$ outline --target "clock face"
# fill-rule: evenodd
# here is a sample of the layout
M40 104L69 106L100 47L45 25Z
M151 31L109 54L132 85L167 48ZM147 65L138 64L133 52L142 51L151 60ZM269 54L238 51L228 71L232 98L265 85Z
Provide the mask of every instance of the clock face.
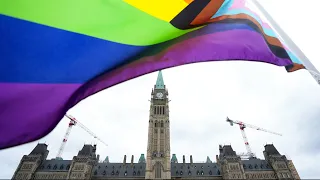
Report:
M163 96L164 95L160 92L159 92L155 95L159 98L162 98Z

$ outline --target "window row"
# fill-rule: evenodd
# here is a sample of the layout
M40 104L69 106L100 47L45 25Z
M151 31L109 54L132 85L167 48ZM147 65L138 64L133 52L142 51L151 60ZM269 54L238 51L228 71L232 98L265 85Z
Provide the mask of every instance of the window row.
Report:
M283 163L279 163L276 165L278 169L286 169L287 168L285 164Z
M164 127L164 123L163 122L159 123L161 122L155 122L154 125L154 127Z
M67 170L69 170L70 166L71 165L67 165L66 167L66 169L64 165L60 165L59 169L61 170L65 169L64 168ZM58 165L56 164L55 164L52 169L55 170L58 169ZM51 168L52 167L50 163L48 166L47 164L47 169L51 169ZM44 165L43 165L39 167L41 168L39 169L44 169Z
M248 174L247 172L246 177L248 179L272 179L276 178L276 175L272 173L250 173Z
M211 167L213 168L217 168L217 166L215 165L213 166ZM198 168L196 167L198 166L193 166L194 169ZM179 167L182 169L185 167L183 166ZM202 169L205 167L203 166L199 167ZM175 169L178 167L174 166L173 168ZM189 164L187 168L190 169L190 168ZM209 168L210 168L209 164L208 167ZM192 169L192 166L191 167Z
M67 174L36 174L34 177L34 179L65 179L67 178Z
M254 169L259 169L259 167L262 169L267 168L267 169L271 167L267 164L266 165L260 164L260 166L256 165L258 164L253 165L249 164L250 165L243 164L243 168L245 169L249 168L250 169L256 168Z
M125 167L127 170L128 166L121 166L120 164L119 168ZM115 166L112 166L112 169L115 169ZM131 167L134 169L137 167L135 166ZM98 169L102 168L100 167L102 166L98 166ZM108 169L108 166L105 166L106 169ZM142 169L142 166L138 167L141 169Z
M137 171L133 171L132 175L135 176L135 175L140 176L140 171L135 172ZM110 175L119 175L120 174L118 170L116 172L112 171ZM107 175L107 173L108 172L104 171L103 170L102 175L106 176L104 175ZM98 173L96 169L94 172L94 175L97 175ZM128 174L126 170L124 173L124 176L127 176Z
M229 167L231 171L235 171L239 170L239 166L237 165L229 165Z
M204 171L198 171L197 170L196 175L200 175L198 176L203 175L205 174ZM178 172L180 171L176 171L176 174L177 176L180 175L182 176L183 175L183 171ZM208 173L209 175L213 175L213 171L212 173L211 169ZM190 177L192 174L192 173L189 169L188 174ZM220 175L220 171L218 169L217 171L217 175Z
M154 106L154 114L157 115L164 115L165 113L165 106Z

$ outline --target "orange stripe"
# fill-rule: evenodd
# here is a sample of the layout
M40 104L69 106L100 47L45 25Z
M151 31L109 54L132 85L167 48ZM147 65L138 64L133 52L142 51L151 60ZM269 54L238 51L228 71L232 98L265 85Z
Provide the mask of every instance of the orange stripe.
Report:
M192 0L184 0L184 1L189 4L194 1Z

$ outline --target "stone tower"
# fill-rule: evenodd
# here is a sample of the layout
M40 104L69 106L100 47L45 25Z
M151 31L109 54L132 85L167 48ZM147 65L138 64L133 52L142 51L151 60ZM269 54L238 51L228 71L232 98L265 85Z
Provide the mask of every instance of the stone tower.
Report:
M223 179L244 179L246 178L245 175L241 160L241 159L232 148L231 145L226 145L222 147L223 146L219 145L219 155L217 159L217 163L218 163L221 169L221 174Z
M297 172L293 165L292 161L289 161L286 157L286 156L280 154L273 144L267 144L266 146L265 144L265 149L263 152L266 161L271 165L273 170L274 170L277 179L300 179L300 178L297 174Z
M47 145L45 144L37 144L37 145L32 151L29 155L24 155L21 160L14 174L12 179L24 179L28 180L29 179L33 179L34 176L37 169L42 162L46 160L47 157L49 152L47 149Z
M150 114L149 118L148 139L146 169L145 179L171 179L171 174L170 151L170 128L168 98L168 92L164 84L164 83L161 71L159 71L157 79L156 84L152 90L151 95Z
M68 173L67 179L90 179L91 177L93 166L97 164L95 163L98 163L99 158L96 154L96 145L92 146L93 145L84 145L82 149L82 150L79 151L78 155L73 157L73 161L72 161L70 169Z

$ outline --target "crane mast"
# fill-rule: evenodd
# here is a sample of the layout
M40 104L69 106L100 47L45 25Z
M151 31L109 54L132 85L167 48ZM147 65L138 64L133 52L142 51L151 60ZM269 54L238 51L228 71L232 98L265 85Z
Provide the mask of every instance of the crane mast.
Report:
M62 154L64 149L69 136L71 131L72 127L77 123L75 118L66 115L70 120L68 127L63 139L61 144L56 158L58 159L62 159Z
M251 157L255 157L255 156L254 152L253 154L251 148L249 144L248 139L244 130L246 128L250 128L265 132L277 135L282 136L281 134L264 129L256 126L241 122L242 121L232 120L227 117L227 119L226 121L230 123L231 126L233 126L233 124L238 124L240 128L240 129L244 142L247 152L247 156Z
M61 144L57 155L56 158L61 160L62 158L62 154L64 150L65 146L71 131L72 127L76 125L80 127L92 136L103 144L107 146L109 146L98 137L89 129L73 117L70 115L66 115L68 114L64 115L69 119L70 119L70 121L68 125L68 127Z

